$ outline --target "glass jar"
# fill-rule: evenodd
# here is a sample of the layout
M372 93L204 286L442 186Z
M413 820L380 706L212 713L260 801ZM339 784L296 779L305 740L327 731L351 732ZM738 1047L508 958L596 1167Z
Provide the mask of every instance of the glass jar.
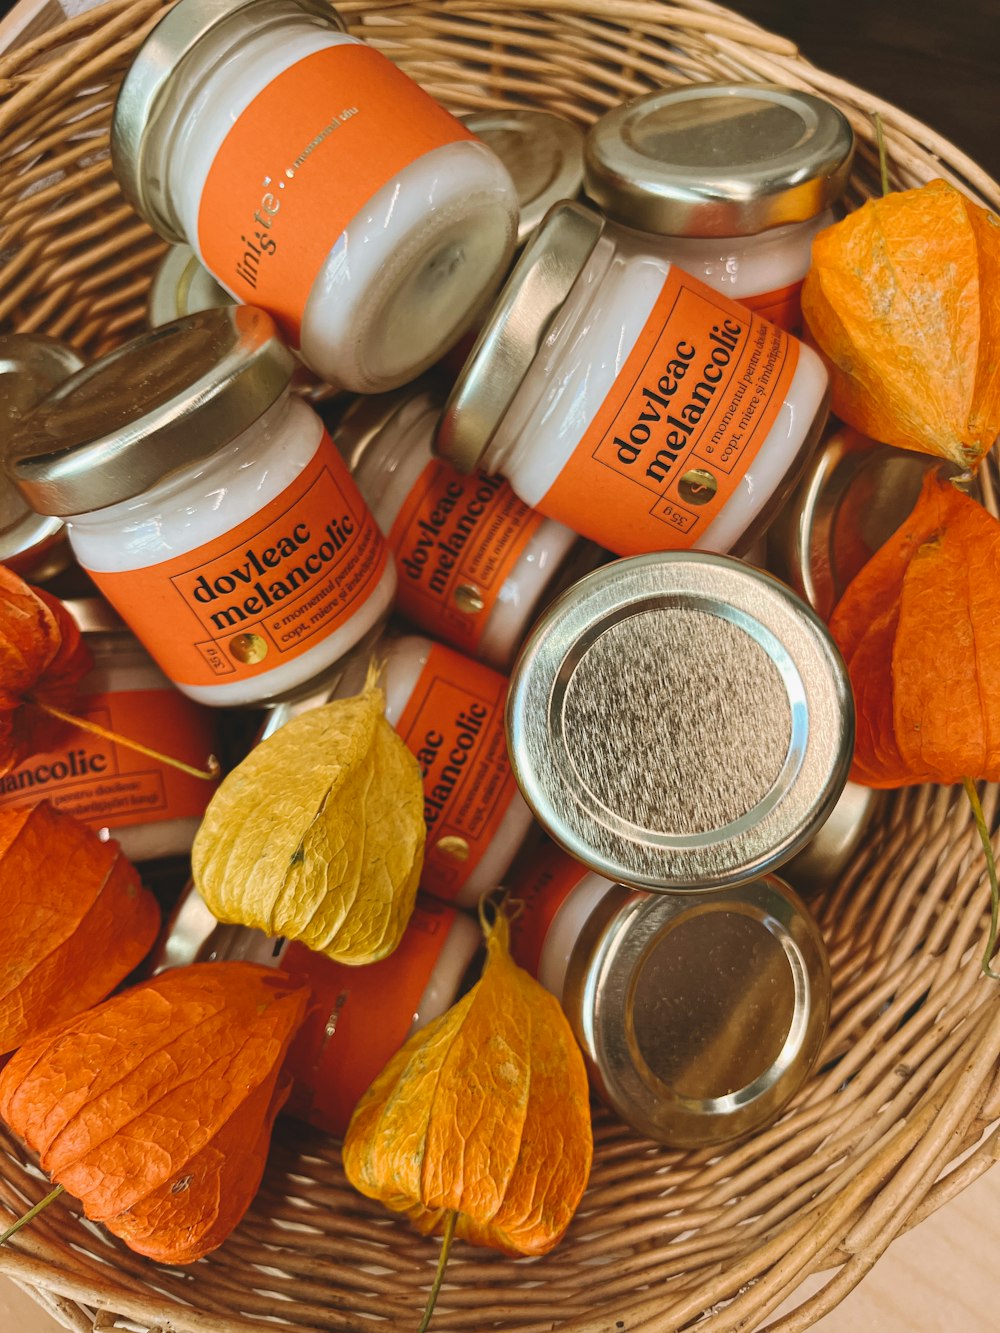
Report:
M388 541L397 566L397 610L427 633L501 670L508 669L536 612L559 586L596 564L600 553L567 528L530 510L502 479L479 473L466 476L432 455L431 445L441 405L433 391L416 385L397 394L356 399L333 430L337 445L349 462L351 472Z
M519 208L518 245L522 246L541 223L549 209L557 202L578 197L582 186L584 134L579 126L561 116L537 109L512 108L505 110L478 111L461 117L466 127L489 146L509 172L517 191Z
M785 585L738 560L701 552L665 553L618 560L587 575L554 601L535 624L513 670L507 704L508 743L512 766L523 795L545 831L582 863L611 880L655 890L688 893L743 884L776 869L803 847L824 824L844 788L853 752L854 706L844 664L824 625Z
M462 470L504 475L523 502L618 554L693 547L723 552L749 545L765 527L802 471L822 431L828 404L827 374L817 354L786 333L690 276L664 258L647 253L627 233L610 234L598 214L575 203L554 208L519 260L446 405L436 438L436 450Z
M854 153L854 134L845 116L829 102L802 91L765 84L716 83L659 90L604 113L588 132L585 150L586 192L615 224L636 231L633 238L764 317L794 332L801 324L800 289L811 260L812 236L835 220L831 208L847 184Z
M279 341L271 317L248 306L204 311L135 338L70 379L22 422L10 444L9 467L24 496L38 511L64 517L76 558L168 676L188 696L211 705L245 705L306 691L378 627L390 608L396 575L382 535L315 411L287 391L295 360Z
M407 1038L446 1011L466 988L482 938L478 925L468 915L420 894L400 944L389 958L357 968L340 964L297 943L266 936L262 931L217 923L192 886L178 907L153 965L154 972L199 961L244 960L278 968L313 991L313 1005L288 1054L286 1067L296 1082L286 1110L325 1131L342 1137L358 1100Z
M201 310L232 304L232 297L201 264L193 250L187 245L173 245L165 254L154 275L148 298L148 324L153 328Z
M782 881L769 876L733 889L697 895L648 894L605 879L551 847L536 858L522 880L511 887L509 899L524 906L512 923L512 956L560 1000L582 1047L594 1087L618 1115L640 1133L677 1148L718 1144L756 1130L776 1118L815 1065L830 1018L830 968L822 937L804 905Z
M55 387L85 364L73 349L41 334L9 334L0 337L0 452L6 453L12 432L23 416L33 408ZM44 582L66 568L71 559L62 521L55 517L39 514L29 507L4 472L0 472L0 561L31 582Z
M515 242L518 198L508 174L491 151L380 53L348 34L335 10L319 0L244 0L219 6L208 0L180 0L151 31L125 76L113 115L112 162L123 191L144 218L166 239L191 245L205 266L237 299L269 310L310 367L331 384L363 392L385 390L411 380L446 352L502 277Z
M496 888L529 838L536 834L533 819L517 788L508 756L504 732L504 707L508 678L452 649L418 636L386 637L374 650L382 666L381 683L386 695L386 717L418 761L423 773L427 838L420 890L465 907L475 907L483 894ZM358 654L349 664L329 697L345 697L361 691L368 670L367 655ZM282 710L287 717L300 710L293 704Z
M189 775L144 754L84 730L66 727L59 733L56 745L33 755L0 780L0 807L29 805L43 798L97 830L109 829L133 862L188 855L202 816L217 784ZM215 749L214 715L178 693L111 609L97 598L63 603L83 633L95 665L81 683L73 711L82 718L200 769Z

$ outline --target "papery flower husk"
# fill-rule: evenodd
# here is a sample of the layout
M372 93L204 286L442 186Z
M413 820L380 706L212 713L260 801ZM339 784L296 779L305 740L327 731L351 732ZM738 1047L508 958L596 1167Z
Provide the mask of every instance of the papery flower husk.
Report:
M874 199L813 238L812 263L802 288L802 310L808 333L825 356L831 373L832 411L845 422L880 442L947 458L961 468L976 467L1000 433L1000 219L941 179L920 187Z
M88 1008L108 995L140 963L154 943L161 919L154 895L142 885L137 872L114 840L102 841L95 831L45 801L31 807L0 810L0 879L4 887L4 927L0 943L0 1053L12 1050L39 1032Z
M845 659L855 698L857 725L852 780L873 787L887 788L929 782L952 784L966 779L1000 781L1000 620L996 608L1000 587L1000 523L976 502L936 474L929 473L912 514L851 582L830 620L830 630Z
M308 1006L309 990L294 985L282 972L243 962L219 962L172 969L45 1033L20 1048L0 1075L0 1117L34 1150L48 1176L80 1200L87 1217L103 1224L138 1252L172 1265L192 1262L220 1244L245 1214L262 1178L273 1119L291 1088L281 1064Z
M564 1013L555 998L510 958L508 921L501 915L489 932L487 961L480 981L456 1005L409 1040L378 1076L355 1110L344 1143L344 1164L349 1181L362 1193L407 1216L425 1234L442 1234L449 1213L457 1212L457 1237L511 1254L544 1255L560 1241L578 1205L589 1176L593 1148L587 1078L581 1054Z

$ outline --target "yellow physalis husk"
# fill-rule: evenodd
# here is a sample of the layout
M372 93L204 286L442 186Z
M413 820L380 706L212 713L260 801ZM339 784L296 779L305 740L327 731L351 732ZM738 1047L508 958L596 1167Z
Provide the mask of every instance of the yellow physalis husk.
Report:
M481 980L455 1006L410 1039L377 1078L355 1110L342 1150L348 1179L362 1193L409 1217L424 1234L443 1232L451 1212L458 1213L456 1236L512 1254L542 1255L558 1243L576 1210L589 1176L593 1148L587 1080L583 1060L567 1020L556 999L510 958L508 921L501 914L488 933L488 957Z
M365 964L383 958L397 947L412 911L423 858L425 835L422 780L418 764L384 717L384 695L370 680L362 694L328 704L295 718L262 743L226 778L211 801L193 846L192 861L195 885L216 918L258 928L273 936L286 936L345 964Z

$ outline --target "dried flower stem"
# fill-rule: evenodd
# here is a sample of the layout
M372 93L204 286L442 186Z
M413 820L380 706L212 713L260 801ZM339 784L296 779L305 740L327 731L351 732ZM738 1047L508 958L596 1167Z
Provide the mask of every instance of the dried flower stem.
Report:
M35 699L30 699L31 703L41 711L66 723L165 764L189 775L208 781L216 780L221 770L215 755L209 756L206 769L200 769L129 738L107 729L96 723L77 716Z
M874 112L874 118L876 140L879 162L882 193L884 197L890 193L890 186L888 169L887 148L884 133L884 129L880 113Z
M6 1230L0 1236L0 1246L4 1245L16 1232L31 1221L60 1195L65 1191L63 1185L57 1185L51 1192L19 1218Z
M972 779L965 777L963 781L963 786L972 811L986 858L991 891L991 922L988 940L982 961L982 969L985 975L994 980L1000 980L1000 974L992 970L990 963L996 947L998 934L998 918L1000 918L1000 888L998 884L997 869L989 832L976 787Z
M430 1323L443 1280L457 1221L457 1211L451 1210L447 1217L435 1276L417 1333L426 1333Z

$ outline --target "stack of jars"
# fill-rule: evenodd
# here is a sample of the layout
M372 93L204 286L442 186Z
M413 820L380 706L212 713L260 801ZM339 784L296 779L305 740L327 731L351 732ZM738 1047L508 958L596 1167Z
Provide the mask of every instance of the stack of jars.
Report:
M358 1095L411 1028L446 1009L466 978L480 936L467 908L504 883L525 903L514 934L519 958L564 1000L604 1097L637 1128L672 1143L711 1142L752 1128L778 1111L815 1061L827 1016L829 976L821 939L798 897L770 873L807 849L842 796L853 740L851 703L842 665L819 620L780 582L734 557L762 535L811 461L826 419L828 382L820 359L793 335L812 234L828 222L851 165L853 134L837 109L811 95L769 86L712 85L657 92L606 114L586 133L546 111L481 113L459 121L313 0L180 1L153 30L125 78L115 111L112 152L119 183L138 211L173 246L152 285L149 330L83 369L66 357L23 401L5 400L10 503L39 539L2 552L46 578L54 542L90 581L80 624L112 649L98 660L94 709L122 692L134 717L205 753L209 709L265 708L260 741L298 712L359 689L372 652L382 661L388 716L424 771L427 853L417 913L397 954L367 969L343 968L294 944L213 922L194 893L182 901L160 961L252 956L306 977L321 1002L293 1051L299 1113L340 1133ZM121 771L72 743L66 760L45 756L18 797L65 792L139 857L187 849L204 805L143 773L120 809L80 785ZM824 859L829 874L852 848L862 818L853 810ZM25 389L30 358L23 346L6 379ZM539 848L543 829L565 850Z

